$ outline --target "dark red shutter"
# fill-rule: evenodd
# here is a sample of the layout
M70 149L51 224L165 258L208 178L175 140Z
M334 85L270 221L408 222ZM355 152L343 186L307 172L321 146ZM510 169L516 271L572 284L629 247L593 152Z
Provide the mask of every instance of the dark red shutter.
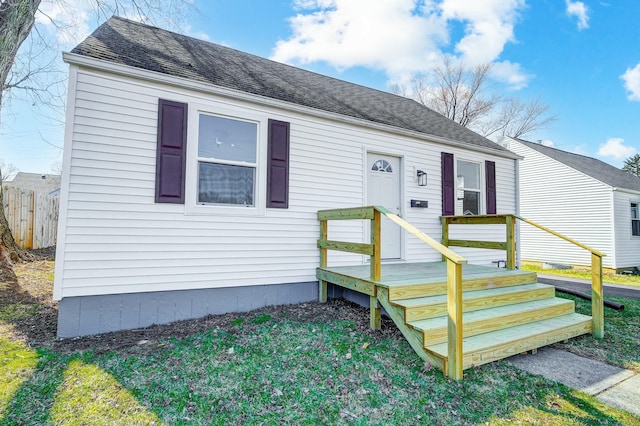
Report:
M486 175L486 202L487 200L486 213L489 214L496 214L497 212L496 185L495 162L491 161L485 161Z
M441 155L442 188L442 216L455 215L455 192L456 190L454 168L454 159L453 154L443 152Z
M288 208L289 176L289 156L290 134L290 123L273 120L269 120L268 125L268 150L267 173L267 207L272 208Z
M158 125L156 171L156 184L155 199L156 203L170 203L183 204L185 193L185 170L187 135L187 104L160 99L158 107Z

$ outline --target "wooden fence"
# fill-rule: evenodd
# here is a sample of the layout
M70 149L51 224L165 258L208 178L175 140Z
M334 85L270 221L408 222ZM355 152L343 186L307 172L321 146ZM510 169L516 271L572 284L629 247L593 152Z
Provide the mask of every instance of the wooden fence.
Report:
M30 249L37 249L52 246L56 244L59 207L59 196L53 196L19 188L5 187L3 197L3 206L9 226L16 242L21 248Z

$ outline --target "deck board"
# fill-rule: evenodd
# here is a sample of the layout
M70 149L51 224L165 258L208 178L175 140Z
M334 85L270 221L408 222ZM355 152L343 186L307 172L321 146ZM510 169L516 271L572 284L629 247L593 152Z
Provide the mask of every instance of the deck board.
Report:
M335 273L373 282L379 286L390 288L398 286L405 286L419 283L423 284L434 283L439 283L447 280L446 262L420 262L418 263L401 263L383 264L381 268L381 278L378 282L370 280L370 266L367 264L359 265L327 267L322 269L329 272ZM529 272L517 270L510 270L488 266L465 264L463 267L463 279L478 278L483 278L507 276L530 275Z

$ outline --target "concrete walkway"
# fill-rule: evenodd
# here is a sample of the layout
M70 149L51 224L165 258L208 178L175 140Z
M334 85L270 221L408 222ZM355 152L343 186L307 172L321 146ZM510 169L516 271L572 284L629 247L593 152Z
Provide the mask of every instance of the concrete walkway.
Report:
M557 349L546 347L538 350L535 355L518 355L505 360L513 365L532 374L540 375L548 379L556 381L594 396L601 401L611 406L622 409L640 416L640 376L631 371L599 362Z

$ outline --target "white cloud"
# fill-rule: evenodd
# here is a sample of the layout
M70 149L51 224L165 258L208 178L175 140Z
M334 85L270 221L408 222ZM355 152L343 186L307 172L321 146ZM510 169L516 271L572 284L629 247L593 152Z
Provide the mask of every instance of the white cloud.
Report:
M519 9L525 5L523 0L478 0L471 2L467 0L443 0L440 6L443 19L465 22L465 35L456 45L456 49L465 61L473 65L490 62L498 58L506 43L514 41L513 27L517 18Z
M544 140L540 141L540 144L547 147L555 147L555 143L553 141L549 140Z
M619 160L625 159L635 154L636 152L636 148L629 146L624 146L624 139L620 138L609 138L605 144L600 145L597 155L604 157L612 157Z
M423 69L433 61L438 50L437 45L447 40L446 23L439 16L416 10L415 0L389 0L373 2L369 0L303 0L295 4L302 11L289 20L293 34L291 38L277 43L271 58L283 62L296 62L304 64L319 61L325 61L337 68L347 68L355 66L365 66L383 70L390 75L397 76Z
M211 39L209 35L203 31L193 31L193 27L189 24L184 24L186 25L181 26L180 31L181 33L191 37L197 38L201 40L208 41L212 40Z
M589 18L588 13L589 9L587 7L584 3L580 1L576 1L566 0L566 13L570 16L574 16L579 20L577 25L579 30L587 29L589 26L588 22Z
M491 72L493 77L504 82L513 90L518 90L525 87L532 77L530 74L526 74L521 68L520 64L507 61L501 61L497 62L494 62Z
M45 28L54 35L57 41L64 47L73 47L88 36L90 32L89 26L90 20L91 5L85 0L69 0L62 2L48 1L42 1L35 16L37 24Z
M624 74L620 78L624 80L625 89L629 92L628 99L632 101L640 101L640 63L633 68L628 68Z
M283 62L289 62L302 64L323 61L339 69L357 66L363 66L383 70L391 79L400 79L412 73L429 70L443 54L443 49L452 42L460 59L472 66L497 60L506 43L515 41L513 30L519 11L525 4L524 0L408 0L298 0L294 3L298 13L289 20L293 35L289 39L279 41L274 48L272 59ZM496 67L495 76L517 87L523 87L530 77L520 70L519 64L503 62ZM448 26L452 21L464 24L465 32L461 39L451 41Z

